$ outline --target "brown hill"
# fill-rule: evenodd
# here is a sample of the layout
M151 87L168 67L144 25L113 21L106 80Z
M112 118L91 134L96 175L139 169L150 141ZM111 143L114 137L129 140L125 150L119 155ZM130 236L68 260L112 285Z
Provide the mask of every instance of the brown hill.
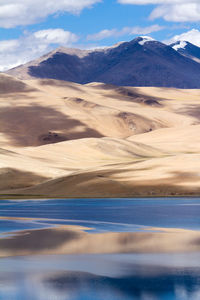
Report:
M98 83L83 85L61 81L51 80L35 80L21 81L7 75L1 74L0 79L1 92L0 97L0 192L3 197L122 197L153 195L198 195L200 186L199 161L200 140L198 134L200 127L199 102L200 90L183 90L156 88L146 88L120 87Z

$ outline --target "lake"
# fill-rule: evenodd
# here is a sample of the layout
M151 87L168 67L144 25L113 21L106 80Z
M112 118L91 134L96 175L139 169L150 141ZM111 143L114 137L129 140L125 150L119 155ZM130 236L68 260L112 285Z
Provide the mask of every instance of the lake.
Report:
M200 239L198 235L200 231L200 199L179 198L171 199L166 198L146 199L80 199L56 200L0 201L0 300L95 300L127 300L131 299L150 300L158 299L169 300L195 300L200 299ZM159 239L166 235L163 245L159 245ZM187 236L187 247L180 247L185 239ZM73 231L74 226L79 226L78 231ZM176 242L180 249L175 247ZM99 244L97 250L95 243Z

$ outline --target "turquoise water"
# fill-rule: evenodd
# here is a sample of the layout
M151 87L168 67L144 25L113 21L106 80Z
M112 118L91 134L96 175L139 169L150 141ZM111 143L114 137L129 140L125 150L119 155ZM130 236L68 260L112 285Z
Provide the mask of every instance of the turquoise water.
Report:
M148 254L141 254L89 255L61 255L0 258L0 300L108 300L200 300L200 253L166 254ZM39 218L39 220L26 220L22 221L0 220L0 235L14 232L18 230L41 228L63 224L83 225L94 229L92 233L101 232L129 232L141 230L146 226L183 228L200 230L200 199L170 199L94 199L30 201L0 201L0 216Z

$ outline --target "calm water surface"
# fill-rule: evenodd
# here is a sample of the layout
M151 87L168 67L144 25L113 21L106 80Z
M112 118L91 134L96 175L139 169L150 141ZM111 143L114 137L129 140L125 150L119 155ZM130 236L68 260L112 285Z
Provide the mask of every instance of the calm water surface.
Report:
M12 257L0 259L0 300L127 300L131 299L146 300L200 300L200 253L176 254L165 254L126 254L104 255L67 255ZM93 229L92 233L101 232L125 232L140 231L147 226L160 227L182 228L200 230L200 199L177 199L94 199L30 201L0 201L0 216L9 217L20 217L39 218L39 220L0 220L0 233L1 237L9 232L13 233L18 230L42 228L63 224L82 225Z

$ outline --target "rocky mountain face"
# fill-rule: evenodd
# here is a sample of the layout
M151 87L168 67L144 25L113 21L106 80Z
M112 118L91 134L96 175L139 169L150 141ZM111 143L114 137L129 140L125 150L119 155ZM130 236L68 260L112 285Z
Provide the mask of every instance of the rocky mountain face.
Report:
M164 87L187 88L200 88L200 68L199 63L191 59L191 55L185 55L173 47L164 44L147 37L140 37L128 42L121 43L115 46L102 49L92 50L91 51L74 49L60 48L39 59L27 64L8 71L7 73L21 79L34 78L47 78L74 82L84 84L92 82L100 82L123 86L147 86ZM193 56L198 51L193 49Z
M192 43L185 41L179 41L171 45L172 48L182 55L191 59L199 63L200 63L200 47L197 46L192 44Z

